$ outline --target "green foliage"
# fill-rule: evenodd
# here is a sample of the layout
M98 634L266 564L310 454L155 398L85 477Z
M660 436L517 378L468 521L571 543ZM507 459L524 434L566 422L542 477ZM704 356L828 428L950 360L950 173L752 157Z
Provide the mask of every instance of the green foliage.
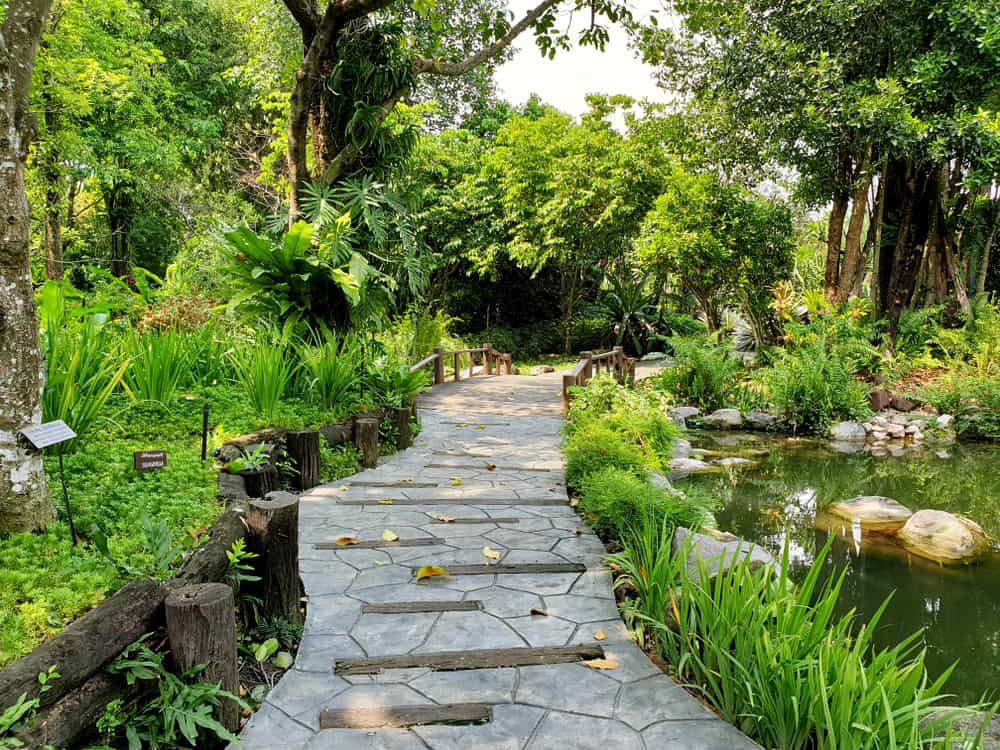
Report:
M296 371L296 366L293 362L287 340L270 341L264 336L258 336L256 340L247 348L234 352L230 355L237 382L257 413L264 418L273 419L280 403L287 393Z
M654 487L646 478L626 469L610 468L594 470L584 477L579 495L579 508L588 523L602 538L620 540L642 523L668 526L670 533L678 526L697 528L711 522L711 501L692 493Z
M256 634L263 639L275 639L280 646L288 650L294 650L302 639L303 625L298 623L291 623L280 617L265 618L256 625Z
M358 394L360 382L359 375L363 366L363 352L359 341L355 336L345 335L339 338L332 333L326 333L318 344L312 345L304 343L297 348L297 355L303 365L299 375L307 378L306 391L312 394L327 411L346 415Z
M771 403L781 412L795 430L799 431L820 433L835 421L864 419L870 415L867 386L855 379L844 360L820 342L791 351L787 351L765 376Z
M713 344L709 338L684 338L676 336L669 339L669 346L673 353L674 365L663 370L652 379L654 387L668 393L678 402L697 406L706 412L734 405L742 366L729 347L722 344Z
M46 672L38 673L39 691L35 697L29 699L26 693L22 693L14 704L3 709L0 713L0 748L7 750L24 747L24 743L14 737L7 736L16 732L32 720L41 704L40 696L52 688L51 681L57 679L61 676L56 670L55 666L51 666Z
M933 384L919 389L919 397L942 412L956 416L956 431L967 437L1000 440L1000 373L986 374L962 369L945 374Z
M248 708L242 700L214 684L196 681L204 666L198 666L177 677L164 666L164 656L151 650L145 643L149 636L129 645L108 668L110 673L123 675L130 686L139 680L156 680L156 694L128 704L119 699L109 704L98 722L98 728L109 743L123 734L130 750L141 750L145 747L155 750L179 747L199 747L206 736L237 743L239 738L227 730L212 715L223 700L233 700L242 707Z
M354 474L361 470L361 460L360 453L354 445L343 445L331 449L324 440L320 440L321 465L320 470L320 477L322 482L330 482L340 478Z
M187 376L190 368L187 349L181 334L170 331L164 332L149 331L128 333L123 338L123 353L130 363L124 377L124 384L129 394L138 399L157 401L165 404L172 401L182 380Z
M788 579L789 564L787 543L781 563L756 571L746 559L713 578L704 564L693 574L685 564L691 545L672 555L670 527L649 522L628 537L624 551L609 558L622 569L616 585L627 593L626 617L635 625L642 626L678 679L696 690L714 710L765 746L786 749L892 748L912 750L949 746L944 740L954 719L971 714L967 709L941 709L942 689L951 669L934 682L928 677L918 633L887 649L875 649L871 642L888 602L865 624L857 624L853 612L838 616L837 605L845 575L825 575L823 551L798 587Z
M408 366L386 358L381 358L370 364L365 376L364 385L367 397L373 404L393 406L410 406L418 394L428 386L428 374L425 368L411 373Z

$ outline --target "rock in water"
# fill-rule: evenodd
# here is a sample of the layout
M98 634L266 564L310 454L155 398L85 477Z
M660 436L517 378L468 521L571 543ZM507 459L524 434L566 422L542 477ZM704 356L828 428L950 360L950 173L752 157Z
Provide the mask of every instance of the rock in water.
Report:
M885 533L892 533L898 531L914 513L894 499L882 496L859 496L849 500L836 503L826 509L828 513L851 523L859 522L863 531L875 531Z
M777 417L769 413L755 410L749 412L746 417L746 422L751 429L765 430L772 428L777 423Z
M670 460L669 465L672 471L683 473L691 473L713 469L708 463L697 459L689 458L675 458Z
M691 537L686 566L690 574L697 578L699 567L699 559L704 564L712 577L716 576L726 571L736 562L748 558L753 569L775 563L774 557L765 549L755 544L734 538L730 534L728 537L716 538L706 533L695 533L683 527L678 527L675 532L672 544L673 551L676 553L686 546L687 540Z
M909 552L943 564L966 564L978 561L990 548L990 539L982 528L973 521L962 516L938 510L920 510L912 515L899 532L897 538Z
M703 419L703 423L707 426L723 429L734 429L742 426L743 420L739 410L726 408L717 410Z
M692 447L690 442L684 439L675 439L672 446L672 458L687 458L691 456L692 452Z
M867 439L867 434L862 424L850 421L844 421L833 425L830 429L830 438L835 441L840 442L863 442Z

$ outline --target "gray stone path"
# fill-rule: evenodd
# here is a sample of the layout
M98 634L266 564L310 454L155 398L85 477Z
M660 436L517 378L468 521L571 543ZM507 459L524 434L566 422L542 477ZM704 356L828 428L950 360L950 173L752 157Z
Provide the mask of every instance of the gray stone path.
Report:
M568 505L499 505L489 502L556 498L566 501L559 444L560 374L529 378L487 377L441 386L423 395L419 403L423 429L413 448L384 460L378 468L309 492L301 501L301 572L309 602L304 637L295 663L241 733L245 750L347 750L471 749L480 750L614 749L741 750L757 747L661 673L630 640L617 612L609 571L602 566L603 546ZM578 663L444 672L418 668L343 678L333 674L336 659L508 647L600 644L619 667L601 672ZM492 722L473 726L432 725L405 729L319 729L321 708L380 707L471 702L493 704ZM414 566L485 564L484 546L501 554L501 563L583 563L585 573L471 575L415 581ZM363 603L426 601L481 601L480 611L362 615ZM380 539L387 528L402 539L439 537L440 545L383 549L316 549L314 544L353 534L359 541ZM435 518L516 518L518 522L442 523ZM398 506L376 501L395 499L427 500L426 504ZM339 501L376 500L374 505L341 505ZM434 504L443 499L467 501L460 504Z

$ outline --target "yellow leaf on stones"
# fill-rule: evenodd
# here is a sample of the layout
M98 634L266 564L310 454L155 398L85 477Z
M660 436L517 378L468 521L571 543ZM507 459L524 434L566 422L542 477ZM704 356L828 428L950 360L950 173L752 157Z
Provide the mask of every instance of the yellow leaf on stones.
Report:
M382 533L382 539L388 542L394 542L399 540L399 536L389 529L385 529Z
M602 641L606 640L606 636L605 632L601 629L600 629L594 633L594 639L598 641Z
M453 486L459 486L463 485L463 482L461 478L457 477L451 477L451 482L449 483Z
M349 546L358 544L357 538L353 536L340 536L335 539L335 544L339 546Z
M574 508L578 506L579 504L579 500L575 498L571 500L570 501L570 506Z
M619 667L619 662L612 658L597 658L589 660L585 660L583 664L595 670L611 670Z
M484 546L482 550L482 554L487 558L491 560L498 561L501 559L501 554L488 546Z
M436 520L443 523L453 523L455 520L455 518L444 516L436 516Z
M489 471L493 471L497 469L496 465L490 463L486 463L488 464L485 464L485 468Z
M422 566L417 570L416 577L417 581L437 577L446 577L451 576L445 568L438 566Z
M483 430L485 429L485 425L483 424L478 424L474 425L475 429L479 430Z
M339 491L344 492L348 491L349 488L346 486L341 486L337 488Z
M380 499L376 502L381 505L391 505L393 504L393 500L389 499Z

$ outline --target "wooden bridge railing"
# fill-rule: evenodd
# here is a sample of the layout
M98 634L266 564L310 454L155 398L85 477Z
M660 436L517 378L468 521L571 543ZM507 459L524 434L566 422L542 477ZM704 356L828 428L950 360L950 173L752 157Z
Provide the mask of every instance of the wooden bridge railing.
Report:
M512 375L512 354L497 352L489 342L477 348L469 348L446 351L441 348L435 348L433 353L409 368L411 373L433 364L433 385L439 385L445 381L445 363L450 359L453 364L453 377L455 381L461 380L461 372L460 361L463 354L469 355L468 377L473 377L475 373L475 355L479 353L482 366L482 374L491 376L495 372L499 375Z
M573 370L563 375L562 390L562 397L564 413L568 411L572 398L571 388L578 386L583 387L595 375L604 372L614 377L619 383L623 383L630 379L634 379L636 359L625 355L623 347L615 346L612 350L598 354L588 351L581 352L579 361Z

